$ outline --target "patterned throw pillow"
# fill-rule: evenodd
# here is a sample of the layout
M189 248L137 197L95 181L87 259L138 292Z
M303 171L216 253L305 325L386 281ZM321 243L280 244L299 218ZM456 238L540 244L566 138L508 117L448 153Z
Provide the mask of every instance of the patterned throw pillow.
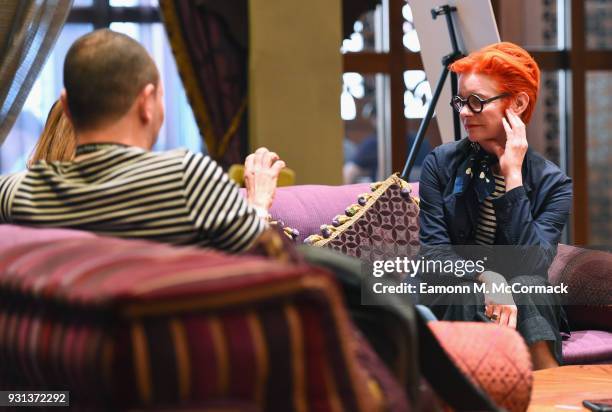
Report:
M533 379L530 355L523 339L515 330L491 324L472 322L452 322L440 321L427 324L459 370L476 386L484 390L493 401L504 410L512 412L517 411L525 411L528 407L533 384ZM478 335L478 339L473 338Z
M345 214L336 216L331 225L321 225L321 234L309 236L304 242L315 246L331 248L347 255L353 256L369 262L394 258L398 256L414 256L418 251L419 244L418 229L418 199L412 196L411 185L394 174L382 182L372 184L372 192L360 195L356 204L351 205L345 210Z

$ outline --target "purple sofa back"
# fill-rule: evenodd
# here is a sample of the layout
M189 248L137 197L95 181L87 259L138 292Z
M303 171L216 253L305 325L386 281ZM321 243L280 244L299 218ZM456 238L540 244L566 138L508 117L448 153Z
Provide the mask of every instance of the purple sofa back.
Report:
M371 192L370 184L358 184L337 186L315 185L302 185L277 188L276 196L270 212L273 218L282 220L284 225L298 230L300 234L297 241L301 244L304 239L310 235L319 233L321 224L331 224L332 219L337 215L342 214L349 205L356 203L359 194ZM414 196L418 197L418 183L411 183Z

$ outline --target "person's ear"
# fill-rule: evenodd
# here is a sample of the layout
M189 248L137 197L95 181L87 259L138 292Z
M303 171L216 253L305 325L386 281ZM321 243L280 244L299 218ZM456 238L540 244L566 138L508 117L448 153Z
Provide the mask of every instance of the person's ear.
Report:
M513 97L512 102L510 106L511 110L516 114L520 116L527 108L529 103L529 96L524 92L520 92Z
M64 114L68 119L73 126L74 128L74 123L69 109L68 102L68 98L67 93L65 88L61 90L60 97L60 103L61 103Z
M139 116L142 122L146 124L150 123L153 119L154 114L157 95L156 92L156 87L152 83L148 83L142 90L139 95L138 100L138 110Z

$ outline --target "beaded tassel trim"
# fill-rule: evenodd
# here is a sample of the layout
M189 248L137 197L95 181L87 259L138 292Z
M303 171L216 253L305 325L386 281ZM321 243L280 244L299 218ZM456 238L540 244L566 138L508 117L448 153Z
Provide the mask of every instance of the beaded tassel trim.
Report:
M283 233L290 239L294 241L296 241L300 234L298 230L297 229L286 226L284 222L279 220L271 220L269 223L270 225L282 227Z
M349 227L365 213L369 208L391 185L395 184L401 187L400 192L403 198L412 200L418 207L419 203L419 199L411 196L412 190L410 184L401 179L397 174L393 174L384 181L372 183L370 186L372 192L359 195L356 203L346 207L344 215L338 215L334 217L331 224L325 224L320 227L320 234L314 234L306 238L303 242L316 246L323 246L327 243L332 240Z

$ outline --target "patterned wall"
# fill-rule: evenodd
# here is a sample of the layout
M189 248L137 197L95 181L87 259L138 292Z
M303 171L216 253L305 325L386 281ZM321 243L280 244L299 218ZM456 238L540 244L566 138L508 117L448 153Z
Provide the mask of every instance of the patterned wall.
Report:
M557 0L521 0L517 2L500 2L501 30L501 40L513 42L529 49L557 49L558 32L557 27ZM557 164L560 164L559 89L558 72L554 71L542 71L540 93L532 119L527 129L529 145L535 150Z
M541 95L540 99L542 103L544 128L543 132L544 142L544 147L543 154L549 159L559 164L560 158L560 138L559 115L559 84L557 72L543 72L541 80ZM556 48L557 44L557 15L556 0L542 0L542 9L540 14L542 23L541 30L541 41L543 46L547 47Z
M612 230L612 187L611 183L612 155L610 148L612 144L612 117L610 109L612 105L612 72L588 72L586 79L587 105L587 132L589 191L590 244L611 248ZM557 0L520 0L516 2L500 1L501 17L501 35L503 40L511 41L530 49L556 49L559 32L557 24ZM558 72L542 72L540 97L531 122L528 127L529 145L555 163L559 164L560 156L560 121L565 114L559 112L559 83ZM585 11L586 43L589 49L612 49L612 0L585 0Z
M589 191L590 244L612 248L612 193L612 153L610 149L612 145L612 116L610 110L612 106L612 72L608 71L587 72L586 81L587 105L587 128ZM591 49L612 49L612 2L608 0L587 0L586 4L586 39L587 47Z

